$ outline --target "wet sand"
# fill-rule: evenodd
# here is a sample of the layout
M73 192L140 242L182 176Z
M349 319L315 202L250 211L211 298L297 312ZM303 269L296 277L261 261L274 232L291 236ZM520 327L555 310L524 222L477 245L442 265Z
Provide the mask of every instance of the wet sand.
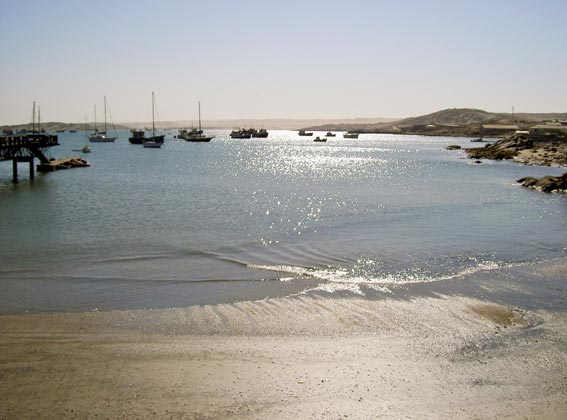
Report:
M0 419L136 419L162 418L167 419L377 419L567 419L567 315L561 312L527 311L463 297L420 298L408 301L391 299L375 301L358 298L320 298L298 297L235 304L175 309L66 314L0 316Z

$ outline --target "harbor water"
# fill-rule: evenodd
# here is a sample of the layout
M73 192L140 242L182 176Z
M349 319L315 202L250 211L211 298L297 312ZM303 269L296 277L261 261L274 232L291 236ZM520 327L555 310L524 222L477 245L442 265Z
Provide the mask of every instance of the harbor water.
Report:
M535 263L561 261L567 254L567 197L555 194L544 194L519 188L514 181L525 176L559 175L565 169L522 165L504 161L486 161L476 165L461 152L444 150L447 145L480 146L465 138L453 138L364 134L357 139L331 138L324 144L290 131L271 131L268 139L231 139L227 130L218 130L210 143L190 143L176 139L170 131L161 150L128 144L129 131L121 131L116 143L92 143L93 152L84 156L92 166L37 175L32 181L22 164L18 184L11 181L11 162L0 162L0 313L78 311L191 306L300 295L390 297L409 298L413 295L445 293L493 294L498 300L520 295L529 303L563 306L567 284L565 270L557 270L536 282L528 269ZM54 157L77 156L86 139L83 132L59 134L59 146L49 150Z

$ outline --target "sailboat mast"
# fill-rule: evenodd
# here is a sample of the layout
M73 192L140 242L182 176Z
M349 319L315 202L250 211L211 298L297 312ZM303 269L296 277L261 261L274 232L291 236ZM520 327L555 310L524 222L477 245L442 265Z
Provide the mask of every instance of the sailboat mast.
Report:
M154 101L155 101L154 97L154 93L152 90L152 135L154 138L155 141L155 129L154 112Z
M40 107L38 104L38 133L41 133L41 118Z
M96 117L96 104L94 107L94 132L97 133L98 131L97 132Z
M199 132L201 132L201 114L200 101L198 101L198 107L199 123Z
M32 120L32 133L35 133L35 109L36 105L34 100L33 103Z
M106 133L107 128L106 113L106 96L104 96L104 132Z

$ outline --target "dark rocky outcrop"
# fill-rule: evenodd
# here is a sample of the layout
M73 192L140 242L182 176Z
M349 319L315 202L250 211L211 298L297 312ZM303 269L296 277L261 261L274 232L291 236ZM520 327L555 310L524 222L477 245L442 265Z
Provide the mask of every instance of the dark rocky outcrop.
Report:
M533 141L528 137L518 136L514 136L508 139L504 139L492 144L488 144L482 148L472 148L466 149L468 156L473 159L491 159L495 160L512 159L522 150L533 148Z
M461 148L461 146L459 145L450 145L445 148L447 150L460 150Z
M521 186L539 191L548 193L555 192L560 192L567 193L567 171L563 175L555 177L553 176L545 176L539 179L531 177L527 177L520 179L517 181Z

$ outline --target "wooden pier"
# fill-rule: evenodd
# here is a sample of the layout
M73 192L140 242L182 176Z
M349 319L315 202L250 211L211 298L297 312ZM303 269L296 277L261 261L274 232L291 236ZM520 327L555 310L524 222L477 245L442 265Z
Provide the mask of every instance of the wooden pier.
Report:
M40 162L37 166L38 172L46 172L61 169L90 166L86 161L79 157L56 159L50 159L44 154L49 148L59 145L57 136L38 132L34 132L20 135L4 135L0 136L0 161L12 160L13 164L13 178L16 182L18 178L18 163L29 163L30 178L33 179L35 174L34 167L34 159L37 158Z

